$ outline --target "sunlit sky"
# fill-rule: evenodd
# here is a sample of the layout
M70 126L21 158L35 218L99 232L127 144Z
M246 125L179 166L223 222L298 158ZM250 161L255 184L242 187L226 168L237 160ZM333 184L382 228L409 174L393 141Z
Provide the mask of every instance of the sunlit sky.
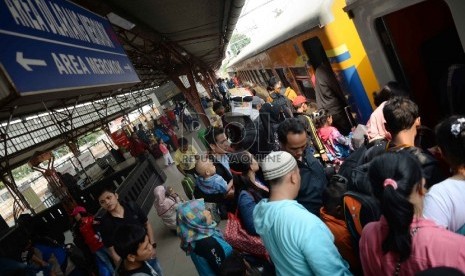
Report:
M276 24L276 22L285 19L280 16L285 10L288 15L290 10L300 11L303 9L308 9L319 8L321 4L321 0L247 0L242 10L241 15L236 25L235 32L244 34L252 38L263 33L263 31ZM287 20L293 20L292 17Z
M260 45L271 42L275 37L284 36L298 35L293 30L298 26L305 26L305 28L310 28L318 25L319 21L318 19L321 12L331 4L332 0L247 0L243 8L235 29L233 33L243 34L249 37L251 40L250 44L240 51L242 56L249 52L253 52ZM223 63L227 63L232 56L227 56Z
M242 10L241 15L238 22L237 21L235 32L239 33L244 34L250 37L253 37L273 22L276 21L277 17L289 6L294 4L300 1L292 0L247 0Z

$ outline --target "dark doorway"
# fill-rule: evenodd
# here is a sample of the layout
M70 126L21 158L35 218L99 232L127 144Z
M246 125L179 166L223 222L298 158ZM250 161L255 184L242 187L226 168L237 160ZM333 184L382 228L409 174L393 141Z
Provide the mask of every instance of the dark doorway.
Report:
M423 124L432 127L449 114L448 100L446 90L447 77L450 66L457 63L463 53L463 49L459 39L449 7L444 1L436 0L428 0L376 19L376 27L392 69L397 80L410 89L411 97L419 106Z

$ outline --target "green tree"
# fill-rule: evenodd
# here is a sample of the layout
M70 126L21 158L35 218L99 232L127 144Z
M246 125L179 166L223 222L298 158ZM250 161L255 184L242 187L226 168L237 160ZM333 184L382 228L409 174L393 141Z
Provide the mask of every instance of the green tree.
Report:
M247 36L244 34L234 33L231 38L229 44L230 42L230 48L232 52L233 56L237 56L242 49L251 42L251 39Z
M14 176L15 181L18 181L25 177L29 176L29 174L33 173L32 167L31 169L28 164L25 164L12 170L13 178Z
M62 146L53 150L53 153L56 159L60 158L60 157L64 156L70 152L68 147L65 145Z
M105 133L101 130L98 131L94 132L93 132L79 138L78 139L77 143L79 147L80 147L86 144L93 144L98 140L96 139Z

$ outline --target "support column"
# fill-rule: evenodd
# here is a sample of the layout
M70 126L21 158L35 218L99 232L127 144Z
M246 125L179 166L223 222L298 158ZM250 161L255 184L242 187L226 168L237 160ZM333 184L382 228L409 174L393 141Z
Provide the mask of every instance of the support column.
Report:
M3 145L4 152L0 152L0 156L5 161L0 164L0 176L1 180L10 193L14 200L13 211L14 218L16 221L18 214L27 209L28 209L34 214L36 213L24 196L19 190L16 184L10 167L9 159L4 157L8 157L8 150L9 146L7 142L10 124L12 119L15 108L10 110L10 116L6 126L0 128L0 141ZM18 207L21 210L17 210Z
M19 190L14 180L11 170L2 166L0 168L0 174L1 180L10 193L14 200L15 204L17 204L17 207L14 206L13 213L13 215L16 222L16 220L18 215L23 211L27 209L33 214L35 214L35 211L29 203L24 196ZM19 208L22 210L16 210L15 208Z

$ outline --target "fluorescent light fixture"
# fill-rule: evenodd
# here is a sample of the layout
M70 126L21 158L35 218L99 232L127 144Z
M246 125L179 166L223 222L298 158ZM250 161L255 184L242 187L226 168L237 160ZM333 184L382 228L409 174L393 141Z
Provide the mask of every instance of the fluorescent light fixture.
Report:
M113 24L122 28L126 30L130 30L135 27L135 24L127 20L112 12L111 12L107 14L107 16L108 20Z

